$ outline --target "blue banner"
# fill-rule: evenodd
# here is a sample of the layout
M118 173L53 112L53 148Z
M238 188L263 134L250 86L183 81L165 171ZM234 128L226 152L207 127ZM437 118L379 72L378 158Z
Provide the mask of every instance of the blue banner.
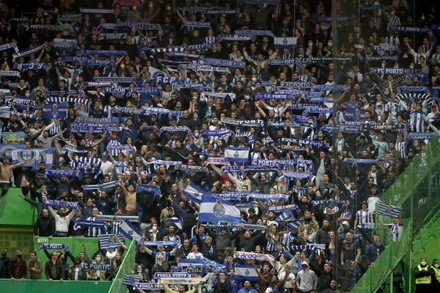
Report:
M31 167L34 169L38 169L39 162L46 162L46 169L51 169L53 162L53 148L27 148L23 147L19 148L15 147L15 149L11 151L12 164L17 164L26 160L32 160L21 166L26 167Z

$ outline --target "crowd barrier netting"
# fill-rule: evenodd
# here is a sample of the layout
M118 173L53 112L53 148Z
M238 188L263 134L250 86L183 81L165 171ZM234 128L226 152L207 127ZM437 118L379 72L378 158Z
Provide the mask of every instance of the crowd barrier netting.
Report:
M427 151L418 155L399 177L396 181L381 197L383 201L389 204L402 207L402 215L403 229L399 241L392 241L390 228L384 228L376 221L376 230L381 236L382 242L387 246L384 251L358 282L352 292L374 292L383 285L394 270L404 274L406 281L405 287L410 287L411 277L413 268L407 265L402 259L410 257L411 252L410 250L415 237L422 227L436 213L440 203L439 188L439 182L440 175L437 173L440 168L440 146L439 137L434 137L427 146ZM383 223L390 223L391 219L386 217L382 217ZM392 290L392 285L386 287Z

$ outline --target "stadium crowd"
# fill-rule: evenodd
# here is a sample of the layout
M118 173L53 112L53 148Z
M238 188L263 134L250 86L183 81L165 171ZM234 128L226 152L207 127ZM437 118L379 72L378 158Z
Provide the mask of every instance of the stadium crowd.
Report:
M440 72L439 16L433 3L417 0L417 7L405 0L355 1L338 1L337 35L332 29L331 1L280 1L274 0L212 1L121 0L109 1L64 1L0 2L0 33L1 119L3 131L0 171L1 196L7 196L9 186L22 187L21 198L38 208L35 237L78 236L94 237L107 234L114 246L104 246L90 257L85 246L80 256L51 252L45 267L47 279L73 279L112 280L122 261L125 244L117 235L120 227L138 216L140 221L131 223L140 230L134 274L126 279L150 285L129 285L140 293L163 286L169 292L175 292L166 284L151 285L158 278L191 274L186 284L204 292L335 292L338 288L349 292L385 247L375 229L379 225L390 228L393 242L402 234L401 213L380 217L376 207L381 195L416 155L423 154L430 138L438 131L439 114L437 101ZM43 267L34 252L27 263L20 252L3 267L1 277L41 279ZM45 249L64 249L48 244ZM102 225L100 218L114 220ZM186 286L178 286L178 292L185 292Z

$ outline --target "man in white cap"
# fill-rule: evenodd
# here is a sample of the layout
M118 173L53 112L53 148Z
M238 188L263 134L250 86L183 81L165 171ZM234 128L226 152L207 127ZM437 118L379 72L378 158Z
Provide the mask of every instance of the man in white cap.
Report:
M302 270L299 271L296 279L297 293L314 293L317 283L317 277L315 273L311 270L310 271L309 265L307 262L303 261L301 265Z

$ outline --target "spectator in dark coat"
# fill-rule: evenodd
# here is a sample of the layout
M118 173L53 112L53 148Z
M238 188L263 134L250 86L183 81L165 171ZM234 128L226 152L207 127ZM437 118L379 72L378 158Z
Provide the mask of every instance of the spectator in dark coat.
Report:
M9 274L12 280L13 279L25 279L27 274L27 269L26 262L23 258L23 253L21 250L17 250L15 259L10 260L9 265Z

